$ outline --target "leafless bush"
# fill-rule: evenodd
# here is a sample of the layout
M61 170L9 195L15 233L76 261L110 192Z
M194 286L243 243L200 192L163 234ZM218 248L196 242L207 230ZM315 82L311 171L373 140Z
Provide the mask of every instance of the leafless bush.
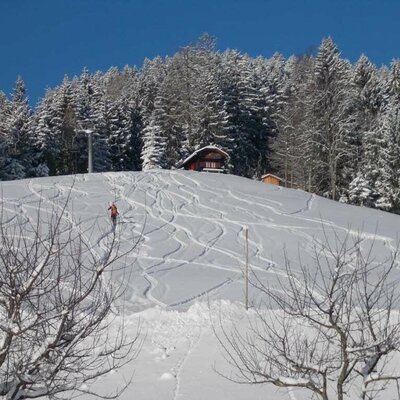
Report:
M300 387L311 391L313 398L342 400L354 396L363 399L372 399L392 381L400 380L399 372L390 361L400 348L400 332L398 274L395 269L397 250L384 262L378 262L372 257L374 244L367 245L360 235L356 238L349 234L343 239L336 238L331 242L325 234L325 243L316 243L314 251L314 265L308 266L301 263L296 271L292 267L289 258L285 258L286 278L280 280L276 287L269 287L256 278L251 283L263 292L269 303L256 308L255 319L249 319L250 330L244 334L237 329L229 331L224 327L218 337L227 360L233 367L234 375L227 378L240 383L270 383L279 387Z
M69 391L90 393L86 384L132 360L141 346L138 340L139 326L134 336L127 338L121 317L115 314L115 306L123 294L124 286L112 283L108 274L117 261L128 254L120 250L117 232L111 229L105 237L104 251L101 256L93 251L89 240L66 215L67 202L49 212L39 209L34 220L18 217L6 220L5 212L1 212L0 243L0 395L8 399L24 399L45 396L56 398L58 394ZM120 387L111 394L95 395L105 398L116 398L125 387Z

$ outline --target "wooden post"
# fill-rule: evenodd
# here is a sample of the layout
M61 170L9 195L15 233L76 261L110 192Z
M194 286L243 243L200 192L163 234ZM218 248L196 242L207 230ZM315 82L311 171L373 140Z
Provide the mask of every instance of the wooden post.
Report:
M249 281L248 277L249 273L248 256L248 227L244 227L245 241L245 288L245 307L247 311L248 309L248 287Z

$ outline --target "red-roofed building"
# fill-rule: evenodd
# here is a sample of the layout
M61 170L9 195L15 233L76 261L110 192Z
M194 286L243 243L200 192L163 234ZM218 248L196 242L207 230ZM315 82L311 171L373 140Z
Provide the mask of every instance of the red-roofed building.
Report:
M215 146L209 145L197 150L188 157L183 161L177 165L177 168L182 168L188 170L210 172L218 172L222 173L226 172L226 163L229 159L229 155L221 149Z

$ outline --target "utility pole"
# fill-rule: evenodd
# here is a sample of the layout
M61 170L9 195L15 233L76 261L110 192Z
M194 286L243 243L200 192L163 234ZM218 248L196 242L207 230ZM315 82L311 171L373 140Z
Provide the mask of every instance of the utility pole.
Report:
M92 173L93 171L93 133L91 130L88 129L83 131L88 135L88 173Z
M248 227L244 227L245 241L245 289L245 307L247 311L249 306L248 296L248 292L249 278L248 280L249 274L248 255Z

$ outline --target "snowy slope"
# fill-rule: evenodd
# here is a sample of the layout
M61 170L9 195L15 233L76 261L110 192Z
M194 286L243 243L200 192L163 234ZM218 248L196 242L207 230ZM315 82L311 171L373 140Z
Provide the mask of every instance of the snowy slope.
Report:
M107 208L109 202L116 199L120 214L118 226L119 242L122 248L127 248L136 241L140 243L135 252L121 262L128 266L129 274L117 271L112 279L124 281L128 286L126 297L128 329L136 330L136 322L140 318L147 334L142 351L134 364L95 383L100 390L107 390L135 370L134 383L124 394L124 399L280 399L298 400L309 398L300 392L270 387L236 385L222 378L212 370L215 361L228 374L227 365L223 361L210 325L210 314L206 301L210 301L217 315L220 309L227 324L232 322L244 327L246 318L241 302L243 301L244 227L249 227L249 256L251 268L261 280L271 283L278 277L284 277L283 260L284 248L295 266L300 252L303 262L312 265L313 240L335 235L344 236L349 229L355 235L361 231L366 239L365 245L374 240L375 257L382 260L396 244L400 217L379 211L340 204L300 190L286 189L234 176L180 171L157 171L96 174L35 179L2 183L3 203L6 220L11 222L16 214L33 219L38 207L50 210L61 206L69 194L71 198L65 217L73 228L82 232L92 245L92 251L100 256L104 249L104 243L111 231ZM252 301L257 301L257 293L250 292Z

